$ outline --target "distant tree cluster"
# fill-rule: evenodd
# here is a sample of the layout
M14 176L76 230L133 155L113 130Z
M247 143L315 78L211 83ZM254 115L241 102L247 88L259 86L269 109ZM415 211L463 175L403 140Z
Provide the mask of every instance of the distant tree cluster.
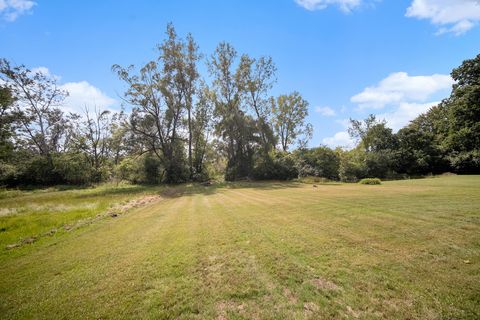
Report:
M346 181L359 179L367 177L394 178L451 172L466 174L480 173L480 54L473 59L464 61L461 66L452 71L451 76L455 80L450 97L446 98L438 105L433 107L427 112L419 116L395 134L387 127L385 121L379 121L372 115L364 121L351 120L350 134L359 140L358 147L342 155L339 170L339 178Z
M452 76L456 82L449 97L396 133L372 115L363 121L351 120L349 134L359 142L353 150L331 149L325 146L307 149L307 143L312 135L312 126L306 122L309 104L298 92L272 97L270 92L276 80L276 67L270 57L253 58L245 54L241 55L228 43L220 43L212 55L206 58L208 73L206 79L197 71L203 58L193 37L179 38L172 25L168 25L165 41L158 45L158 57L139 69L115 65L111 68L126 85L123 98L130 111L114 113L87 105L82 114L66 113L61 109L68 94L57 86L56 79L39 71L33 71L23 66L13 66L5 59L0 60L0 184L9 186L33 184L46 185L63 183L84 184L113 180L125 180L135 183L175 183L189 181L203 181L222 174L226 180L253 179L289 179L308 176L320 177L333 180L354 181L369 177L396 178L446 172L480 173L480 55L453 70Z
M293 146L305 146L312 133L311 125L305 122L308 112L308 104L297 91L274 99L269 93L276 79L276 67L270 57L253 58L245 54L239 55L229 43L220 43L213 54L206 59L210 84L199 74L198 67L203 58L193 37L180 38L172 25L168 25L165 40L158 47L158 57L140 68L113 65L112 69L126 85L123 100L131 110L128 114L121 112L113 114L109 111L86 105L83 114L66 113L61 110L68 93L58 88L55 78L41 72L30 70L24 66L13 66L5 59L0 60L0 101L1 105L0 136L0 185L39 184L44 185L62 183L80 184L113 180L126 180L136 183L173 183L189 181L202 181L221 174L228 180L251 178L292 178L297 174L286 153Z

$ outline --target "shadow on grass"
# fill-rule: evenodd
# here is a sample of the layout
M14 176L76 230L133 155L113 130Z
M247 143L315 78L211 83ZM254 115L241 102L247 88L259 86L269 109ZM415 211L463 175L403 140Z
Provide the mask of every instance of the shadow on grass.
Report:
M191 196L199 194L206 195L211 195L215 194L221 190L236 189L245 189L268 190L273 190L289 188L298 188L302 186L302 183L297 182L279 181L258 181L252 182L242 181L240 182L223 182L213 183L210 185L203 185L199 183L185 184L173 186L166 186L164 190L160 192L160 196L167 198L175 198L183 196Z

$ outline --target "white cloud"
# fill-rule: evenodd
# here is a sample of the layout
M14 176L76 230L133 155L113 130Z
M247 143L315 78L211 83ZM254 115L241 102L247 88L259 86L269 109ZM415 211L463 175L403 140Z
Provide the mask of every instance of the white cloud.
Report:
M5 20L10 22L14 21L21 15L30 13L32 8L37 4L35 1L25 0L0 0L0 16Z
M361 109L373 108L374 109L380 109L388 105L398 104L404 102L425 102L434 94L451 88L453 81L449 75L436 74L429 76L410 76L404 72L391 73L387 78L380 81L378 85L366 88L360 93L350 98L351 102L358 104Z
M336 114L335 110L327 106L323 107L317 107L315 108L315 112L319 113L324 116L328 117L335 116Z
M296 3L309 11L320 10L324 9L330 5L338 5L342 11L347 13L350 12L361 4L362 0L295 0Z
M387 126L391 128L395 132L396 132L405 126L419 115L428 111L432 107L439 104L441 102L437 101L436 102L422 103L424 104L414 103L402 103L393 111L377 115L377 119L383 119L387 121Z
M340 147L346 149L351 149L355 146L355 142L346 131L340 131L342 132L337 132L334 136L325 138L322 141L322 143L332 148Z
M96 87L85 81L78 82L71 82L61 85L60 88L68 92L70 94L63 103L65 111L70 111L83 114L85 107L89 108L92 112L94 108L113 110L112 108L116 102L116 100L110 97Z
M78 82L70 82L58 85L59 89L66 91L68 95L62 104L61 108L66 112L74 112L82 115L86 107L93 111L94 108L98 108L102 110L116 111L113 108L117 101L109 96L93 85L86 81L80 81ZM39 66L31 69L31 73L41 73L48 77L50 77L59 82L61 78L60 76L52 74L48 68L43 66Z
M431 23L439 27L437 34L450 33L457 35L463 34L474 27L480 20L480 1L476 0L413 0L406 13L406 17L411 17L419 19L425 19L430 20Z

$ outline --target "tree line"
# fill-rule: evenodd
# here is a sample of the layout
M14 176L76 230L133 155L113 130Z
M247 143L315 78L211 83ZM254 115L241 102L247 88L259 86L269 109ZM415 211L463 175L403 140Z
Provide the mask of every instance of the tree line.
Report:
M270 57L252 57L246 54L239 54L231 44L222 41L211 55L203 57L192 35L180 38L171 24L166 29L166 39L157 46L158 57L139 68L115 65L111 68L126 85L122 99L129 110L115 113L87 105L81 114L61 111L68 93L59 87L55 78L40 71L32 71L23 65L15 66L5 59L0 59L0 184L8 186L22 185L83 184L114 180L125 180L135 183L176 183L190 181L203 181L222 175L227 180L256 179L290 179L306 176L321 177L334 180L353 181L366 177L395 178L445 172L478 173L480 168L480 54L452 71L455 82L450 97L409 123L396 134L373 115L364 120L351 120L349 133L358 142L353 150L331 149L325 146L306 148L312 133L312 125L307 123L308 103L297 91L275 97L269 94L276 80L276 67ZM208 74L200 75L199 66L205 60Z

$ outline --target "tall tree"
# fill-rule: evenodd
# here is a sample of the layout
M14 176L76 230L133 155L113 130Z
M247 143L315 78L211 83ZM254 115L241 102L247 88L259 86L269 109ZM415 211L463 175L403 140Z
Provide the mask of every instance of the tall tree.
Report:
M15 129L13 125L15 117L12 111L13 104L15 100L9 88L7 87L0 86L0 160L7 160L11 155L13 148L12 138L15 134Z
M245 95L243 83L243 71L241 66L233 66L237 61L237 51L228 43L222 42L217 47L209 62L209 68L210 74L213 79L212 85L214 104L214 115L217 119L215 128L217 134L225 144L225 150L227 155L227 159L226 179L233 180L240 178L248 177L251 173L253 165L253 158L255 139L254 133L256 125L253 119L247 115L243 107Z
M196 64L200 58L197 45L190 34L186 42L178 38L173 25L169 24L166 31L167 39L158 46L159 56L156 61L151 61L141 68L139 74L133 74L133 65L126 69L114 64L113 69L129 87L125 94L125 101L133 106L130 122L131 130L143 138L144 152L153 152L162 162L165 168L166 181L171 182L181 181L187 179L183 173L184 161L183 143L188 142L188 162L190 179L193 174L192 146L193 132L193 103L199 76ZM186 112L187 120L183 121ZM188 135L185 140L185 131Z
M298 92L294 92L288 95L280 95L276 100L272 99L273 123L275 131L279 138L280 144L283 151L287 151L289 147L296 142L303 148L311 137L312 133L312 126L306 122L306 118L308 115L308 103Z
M239 73L241 84L245 93L245 101L251 112L254 114L261 140L261 146L262 150L265 155L274 147L275 143L271 126L269 121L272 116L272 111L269 99L269 91L276 80L275 76L276 68L271 57L261 57L258 59L251 58L247 55L242 55L239 67Z
M461 172L480 172L480 54L474 58L464 61L462 65L452 71L451 76L456 82L453 87L452 93L447 103L450 123L449 132L446 143L446 147L449 151L449 158L454 169Z
M209 88L204 85L202 85L198 93L198 99L196 105L192 123L191 125L193 154L192 160L193 158L194 179L200 179L206 176L204 165L208 147L212 132L212 127L213 107L212 103L214 99L212 98L213 92L209 90Z
M168 24L167 29L167 40L160 45L159 48L161 54L160 58L163 65L163 78L164 86L167 91L166 96L171 96L175 104L180 104L180 109L185 108L187 115L188 147L188 160L190 179L193 175L192 140L193 136L193 105L194 96L197 90L197 82L199 78L199 74L197 68L197 64L201 56L198 52L198 46L191 34L188 34L186 41L179 39L172 24Z
M68 93L58 87L55 78L39 70L35 71L30 70L23 65L17 66L11 66L7 60L1 58L0 63L0 74L6 86L12 93L15 98L15 102L14 107L20 127L20 138L35 152L50 159L52 153L59 150L68 122L63 113L58 107L62 104Z

